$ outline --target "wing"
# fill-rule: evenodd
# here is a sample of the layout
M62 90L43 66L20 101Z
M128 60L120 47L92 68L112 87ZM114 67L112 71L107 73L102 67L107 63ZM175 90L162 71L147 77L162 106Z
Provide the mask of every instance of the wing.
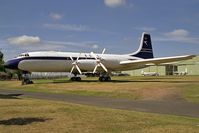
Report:
M135 60L121 61L120 64L123 65L128 66L143 65L150 65L148 66L153 65L159 65L164 63L173 62L184 60L193 59L191 58L195 57L195 55L182 55L184 56L179 56L167 57L159 58L145 59Z

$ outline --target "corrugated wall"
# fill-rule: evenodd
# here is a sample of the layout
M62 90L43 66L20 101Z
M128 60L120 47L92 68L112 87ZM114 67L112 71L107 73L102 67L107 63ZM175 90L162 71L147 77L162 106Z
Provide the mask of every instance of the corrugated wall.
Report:
M182 61L175 65L179 65L178 68L178 72L185 72L187 68L188 74L189 75L199 75L199 56L196 57L190 60L184 61ZM142 70L145 72L156 72L160 74L161 75L166 75L166 73L165 66L149 66L151 67L143 68L145 69L140 69L128 71L124 71L123 73L127 73L131 75L132 76L141 76L141 74ZM183 65L186 64L188 65Z

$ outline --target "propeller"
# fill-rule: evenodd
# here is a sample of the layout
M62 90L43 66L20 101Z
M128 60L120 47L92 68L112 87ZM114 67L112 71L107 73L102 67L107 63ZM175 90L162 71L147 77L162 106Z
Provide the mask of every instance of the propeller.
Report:
M102 67L105 72L108 72L107 68L103 65L101 61L103 59L101 57L98 59L95 53L91 52L91 53L94 57L96 61L97 64L96 65L93 71L93 73L96 73L96 71L98 67ZM102 54L103 55L104 54L106 49L103 49Z
M106 49L104 48L102 52L102 55L105 53Z
M72 65L73 65L71 69L70 74L72 74L75 68L78 70L79 74L83 74L82 73L78 65L79 55L75 61L74 61L72 57L70 55L70 59L73 61Z

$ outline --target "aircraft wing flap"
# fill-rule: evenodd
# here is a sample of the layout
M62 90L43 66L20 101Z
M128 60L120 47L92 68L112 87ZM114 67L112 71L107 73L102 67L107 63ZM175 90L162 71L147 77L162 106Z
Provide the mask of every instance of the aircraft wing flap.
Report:
M191 59L196 56L194 55L182 55L184 56L179 56L167 57L159 58L145 59L135 60L131 61L133 60L129 61L131 60L127 61L121 61L120 64L123 65L131 66L136 65L150 65L148 66L153 65L158 65L163 63L174 62L184 60Z

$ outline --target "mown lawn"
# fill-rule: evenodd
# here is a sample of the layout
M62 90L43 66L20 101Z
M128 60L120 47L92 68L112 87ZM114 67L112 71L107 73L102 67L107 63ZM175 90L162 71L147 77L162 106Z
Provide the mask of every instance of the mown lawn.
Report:
M126 98L138 100L173 100L180 99L187 100L193 102L199 103L199 76L161 76L157 77L112 77L113 81L109 82L98 82L98 78L83 78L81 82L72 82L67 79L43 80L34 80L34 84L21 86L21 81L0 81L0 88L13 89L21 89L27 91L45 92L56 93L65 93L81 95L90 96L101 96L117 98Z
M0 132L3 133L67 133L129 133L161 133L197 133L199 130L199 119L197 118L184 117L180 116L163 115L148 113L144 113L132 111L119 110L100 108L88 106L79 105L75 104L68 104L60 102L47 101L43 100L27 99L14 99L15 97L10 98L0 97Z

